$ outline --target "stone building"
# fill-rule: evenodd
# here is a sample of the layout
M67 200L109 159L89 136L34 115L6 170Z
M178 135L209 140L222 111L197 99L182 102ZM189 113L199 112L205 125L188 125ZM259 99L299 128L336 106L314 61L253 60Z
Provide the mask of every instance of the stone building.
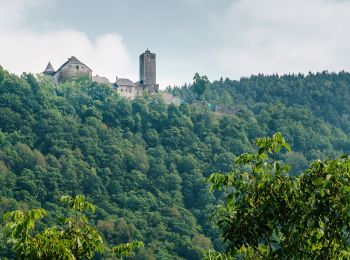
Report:
M105 84L110 85L110 82L108 78L99 76L100 75L95 75L97 76L92 76L92 82L95 82L101 84Z
M139 56L139 73L140 79L136 82L126 78L120 78L116 77L116 82L110 85L122 96L131 99L143 95L144 91L150 94L154 94L159 92L159 86L156 82L156 54L152 53L148 49ZM87 66L78 60L75 56L71 56L56 72L50 62L49 62L43 74L51 77L57 83L62 83L68 81L82 79L84 78L91 82L96 82L102 84L110 84L108 78L97 76L92 76L92 70Z
M51 76L56 83L62 83L67 81L83 79L86 79L91 82L92 80L92 70L87 66L78 60L76 57L73 56L67 60L57 71L54 70L50 62L49 63L46 68L43 74L48 75L46 76Z
M159 89L159 85L156 82L156 54L152 53L147 49L145 52L140 55L139 60L139 74L140 78L138 82L134 82L129 79L121 78L116 77L116 81L113 85L121 96L131 99L141 95L145 92L152 94L158 93Z
M114 85L113 85L119 94L120 95L126 98L132 99L138 96L142 96L144 90L143 89L143 88L136 83L134 83L129 79L124 78L120 78L116 77L116 81Z

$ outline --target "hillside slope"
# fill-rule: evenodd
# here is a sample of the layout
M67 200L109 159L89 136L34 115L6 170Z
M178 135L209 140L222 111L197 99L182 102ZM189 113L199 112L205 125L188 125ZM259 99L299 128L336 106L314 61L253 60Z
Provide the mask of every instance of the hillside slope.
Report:
M290 106L274 94L266 92L266 100L259 101L236 86L237 82L223 81L211 83L204 95L207 100L236 105L240 109L236 115L217 115L205 109L184 104L179 107L166 105L156 97L144 97L129 101L120 97L108 86L83 83L70 83L56 86L42 79L37 80L31 75L25 74L20 77L9 74L0 67L0 217L6 211L18 208L26 209L41 206L50 212L49 222L53 222L65 212L58 202L61 195L84 194L98 207L94 222L110 244L117 244L134 239L144 241L146 246L136 254L136 259L200 259L201 251L209 248L222 249L222 242L217 232L208 219L219 199L209 192L206 181L207 176L214 172L227 172L234 168L233 161L236 155L253 149L249 140L280 130L297 151L287 155L286 160L292 163L296 174L302 170L307 160L349 152L350 139L346 127L328 120L325 113L318 114L309 105ZM173 90L185 98L194 94L191 88ZM331 98L330 93L320 90L321 94ZM1 249L0 256L7 255L6 249ZM256 82L254 77L246 81ZM331 102L324 107L333 107Z
M37 80L31 75L24 74L20 78L0 70L0 215L9 210L23 208L43 207L51 213L50 222L54 222L57 217L63 214L63 207L57 202L62 194L85 194L98 208L95 223L111 245L134 239L144 241L147 247L139 252L139 259L152 259L156 257L162 259L176 258L199 259L201 250L214 247L220 248L221 242L208 220L214 198L208 190L205 179L211 172L228 170L232 168L234 154L242 151L248 145L241 129L241 119L231 117L217 118L207 112L193 111L186 105L181 107L167 106L159 99L148 97L137 99L131 102L119 97L109 86L83 83L68 83L64 85L55 86L43 79Z
M321 158L325 155L333 157L342 153L350 153L350 147L349 138L350 132L350 73L345 72L335 73L326 72L305 75L301 74L280 75L260 75L242 78L238 81L228 79L205 83L205 91L199 96L196 90L196 82L190 86L176 87L170 90L175 95L190 103L200 100L217 105L224 105L228 107L234 107L239 116L246 115L257 120L259 127L258 135L270 135L280 130L294 148L294 150L304 154L308 160Z

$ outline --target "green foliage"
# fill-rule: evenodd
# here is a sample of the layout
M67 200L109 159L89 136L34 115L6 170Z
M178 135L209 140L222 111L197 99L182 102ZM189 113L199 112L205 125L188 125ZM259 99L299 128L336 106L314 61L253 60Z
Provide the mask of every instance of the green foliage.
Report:
M133 256L134 254L135 249L139 248L144 246L143 242L138 241L134 241L134 242L123 244L118 245L112 248L113 253L114 253L119 257L129 256Z
M211 149L217 149L216 144L209 147L204 139L208 136L212 136L211 140L221 139L221 133L215 133L219 118L212 118L207 134L196 132L196 125L209 126L207 115L202 116L201 112L184 107L166 106L162 100L156 97L145 97L129 101L122 98L109 86L76 81L58 85L53 84L45 78L36 78L29 74L19 77L0 71L4 75L0 85L0 109L5 110L0 115L0 218L4 212L20 209L25 212L33 208L43 208L48 213L38 228L57 226L57 231L74 223L84 224L82 212L93 222L97 223L98 230L110 247L135 240L145 242L145 249L136 252L135 259L146 255L150 258L184 258L188 255L199 260L202 251L208 244L217 249L221 248L221 241L215 227L207 222L210 205L214 199L204 181L208 173L220 169L220 165L210 166L213 161ZM55 216L68 214L63 204L56 203L63 194L85 194L96 207L96 211L93 216L90 206L70 197L65 197L66 205L73 207L69 215L71 222L57 224ZM11 257L9 251L0 249L0 257ZM202 236L207 243L197 243L197 238ZM72 224L71 228L78 236L77 226ZM105 250L104 256L108 257L111 251ZM183 167L188 158L188 167Z
M315 159L334 158L344 153L350 153L349 145L350 127L349 120L350 108L349 104L350 96L350 72L330 73L325 71L320 73L277 75L259 75L243 78L237 81L226 78L208 84L200 98L196 95L195 83L189 86L175 87L169 90L173 94L180 97L184 102L196 105L204 100L208 104L215 105L217 112L234 114L246 120L242 127L252 139L262 136L271 135L277 132L282 132L293 146L295 152L303 156L309 161Z
M283 147L290 151L290 147L279 132L271 137L258 138L255 142L259 149L256 153L242 154L236 159L236 163L241 165L240 170L226 174L212 174L209 179L212 185L212 189L223 189L225 193L225 204L217 208L213 217L217 223L227 244L227 253L233 257L256 258L299 259L303 258L312 259L331 259L348 258L350 254L349 246L350 226L350 185L350 157L344 156L338 159L313 162L306 172L296 177L288 174L289 166L275 158ZM207 259L225 259L223 255L207 252Z
M98 253L103 253L104 249L104 243L102 238L96 228L90 225L88 220L86 216L81 212L90 211L95 212L95 206L85 200L85 197L81 195L77 195L76 197L66 196L61 196L61 202L68 204L69 209L73 210L74 217L69 217L64 219L63 222L66 227L63 233L63 238L69 241L70 245L70 249L72 253L76 259L83 258L87 258L91 259L96 251Z
M35 209L25 213L22 211L18 210L6 213L3 218L6 223L4 230L5 234L13 239L14 242L19 244L16 246L22 246L22 243L27 240L31 233L35 227L35 221L36 221L42 218L46 215L46 211L42 209Z
M92 204L86 201L85 197L82 195L78 195L75 197L74 198L68 195L66 195L61 197L61 202L68 204L68 207L73 210L76 211L81 212L91 210L89 211L95 212L95 206Z
M193 87L194 92L201 98L202 96L205 92L208 87L209 83L209 81L207 77L205 76L201 76L197 73L196 73L193 79L194 80Z
M228 254L221 253L209 250L210 251L205 252L203 259L206 260L232 260L234 259L233 256L232 256Z
M106 246L101 236L95 227L90 224L83 212L89 210L95 211L95 206L86 201L84 196L80 195L73 197L68 196L62 196L61 201L67 204L73 212L75 216L62 219L64 226L61 228L54 226L46 228L41 232L35 230L35 223L46 215L46 211L42 209L31 210L25 213L20 210L9 212L4 215L5 226L4 231L7 238L7 243L13 245L13 250L16 255L16 259L92 259L95 253L101 253L105 250ZM135 241L125 244L121 244L114 247L112 251L119 256L128 256L132 255L135 249L143 246L143 242Z
M44 208L47 214L37 227L41 230L54 225L60 230L67 225L57 222L55 217L69 214L63 204L56 204L62 195L85 194L88 199L97 206L94 215L90 210L84 213L94 223L109 247L134 240L145 241L145 248L136 252L135 259L200 259L203 250L223 251L223 244L217 226L207 222L213 206L225 199L222 192L211 194L205 180L212 172L238 171L234 161L240 153L255 153L251 141L260 136L268 136L276 132L282 132L296 151L283 155L275 154L275 159L289 161L294 175L298 176L307 168L308 162L316 159L333 158L350 151L349 110L350 78L348 73L277 76L254 76L237 81L221 80L210 83L205 76L197 76L194 81L196 92L193 85L171 89L185 101L181 106L167 105L157 96L147 96L130 100L122 99L110 86L78 81L55 85L44 77L35 77L29 73L18 77L0 69L0 217L6 212L16 210L26 212L34 208ZM6 245L0 245L0 257L13 258ZM217 112L213 113L208 110L208 103L215 105ZM106 249L103 257L108 257L111 252ZM71 209L69 217L76 218ZM227 110L220 109L223 104Z

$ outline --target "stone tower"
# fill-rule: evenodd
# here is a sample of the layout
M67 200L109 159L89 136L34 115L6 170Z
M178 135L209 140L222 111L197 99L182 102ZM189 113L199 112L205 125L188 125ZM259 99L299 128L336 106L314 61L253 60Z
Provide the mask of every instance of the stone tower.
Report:
M148 90L149 93L157 93L159 89L159 85L156 82L156 54L152 53L147 49L144 53L140 55L140 85L144 87L145 90Z

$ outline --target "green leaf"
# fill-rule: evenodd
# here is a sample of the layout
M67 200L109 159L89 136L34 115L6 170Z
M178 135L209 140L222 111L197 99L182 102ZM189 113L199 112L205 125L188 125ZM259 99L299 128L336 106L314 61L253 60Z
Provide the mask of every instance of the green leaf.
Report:
M288 151L289 152L293 151L292 150L290 145L289 144L285 142L284 145L284 146Z
M315 179L311 182L316 186L320 186L322 183L323 185L324 179L325 178L319 177Z

